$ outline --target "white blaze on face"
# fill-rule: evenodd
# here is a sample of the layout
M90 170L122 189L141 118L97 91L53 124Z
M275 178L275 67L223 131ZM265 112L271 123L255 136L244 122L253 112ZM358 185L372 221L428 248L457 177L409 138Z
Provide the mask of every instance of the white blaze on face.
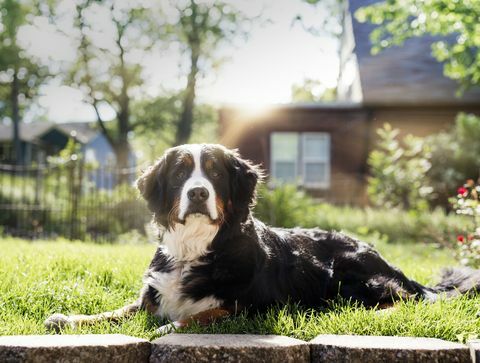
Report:
M187 149L193 157L194 167L192 174L186 181L181 192L179 210L179 214L178 216L180 220L184 220L189 207L190 201L187 194L190 189L197 187L203 187L207 189L209 194L208 198L205 203L208 212L212 220L216 220L218 217L218 212L216 206L216 194L212 184L208 179L204 173L201 162L202 145L198 144L188 145Z

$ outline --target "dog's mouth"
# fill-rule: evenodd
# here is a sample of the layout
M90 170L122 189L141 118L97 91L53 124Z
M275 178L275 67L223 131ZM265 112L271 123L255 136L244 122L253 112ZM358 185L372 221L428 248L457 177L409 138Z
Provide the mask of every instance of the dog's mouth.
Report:
M211 216L209 212L207 207L204 205L193 205L188 208L188 209L184 216L183 220L180 222L185 223L188 217L189 218L195 219L204 218L206 217L210 223L214 223L215 221Z

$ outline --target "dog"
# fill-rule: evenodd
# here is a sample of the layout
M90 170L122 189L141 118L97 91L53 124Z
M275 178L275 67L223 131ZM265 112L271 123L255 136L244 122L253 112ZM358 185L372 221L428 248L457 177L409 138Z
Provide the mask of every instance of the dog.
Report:
M479 287L480 271L468 269L445 269L440 283L433 287L427 287L405 276L401 271L390 264L370 245L341 233L316 229L292 228L274 228L266 225L253 216L252 211L256 198L257 183L263 178L261 169L249 161L242 159L238 152L215 144L192 144L171 148L137 180L137 186L153 215L153 220L163 231L162 240L144 276L144 285L137 301L118 310L91 316L54 314L44 322L48 329L58 330L68 325L74 327L103 320L117 320L142 310L173 322L160 328L159 332L167 332L194 322L205 324L243 310L260 312L274 305L293 302L309 308L323 308L338 297L370 307L388 307L400 299L409 299L434 301L442 296L453 296L474 291Z

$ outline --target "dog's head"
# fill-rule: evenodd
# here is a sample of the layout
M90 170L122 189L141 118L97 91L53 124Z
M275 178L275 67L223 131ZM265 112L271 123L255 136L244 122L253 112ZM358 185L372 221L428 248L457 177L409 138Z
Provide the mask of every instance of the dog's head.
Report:
M184 224L187 218L203 216L208 223L220 225L226 222L245 221L255 200L255 190L257 182L261 175L260 170L248 161L241 159L237 152L226 148L220 145L208 144L192 144L175 147L167 150L160 160L144 172L142 176L137 180L137 185L142 195L146 199L149 208L154 214L155 221L166 228L173 228L177 223Z

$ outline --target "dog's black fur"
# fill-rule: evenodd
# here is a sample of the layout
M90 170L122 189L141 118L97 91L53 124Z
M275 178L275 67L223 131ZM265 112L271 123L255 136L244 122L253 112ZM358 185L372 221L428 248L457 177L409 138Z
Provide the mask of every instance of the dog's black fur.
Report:
M202 145L201 162L203 171L215 190L218 218L207 223L218 224L218 231L206 250L187 269L182 270L186 262L177 260L163 248L159 246L146 274L145 285L135 307L144 309L154 314L172 318L173 313L158 311L164 298L150 281L159 275L166 276L180 269L179 288L175 291L166 290L165 294L180 294L177 299L187 299L194 304L206 298L213 298L221 303L220 308L230 311L245 309L252 311L261 311L271 306L291 302L310 308L319 308L340 297L369 307L387 306L400 299L425 299L433 301L442 293L451 296L475 290L479 286L480 272L467 269L451 269L444 272L441 282L433 288L426 287L408 278L398 269L391 265L370 245L341 233L325 231L320 229L289 229L269 227L254 217L251 212L255 199L256 186L261 176L260 169L243 159L235 152L218 145ZM157 224L169 231L186 222L178 214L179 196L186 181L193 172L193 160L187 148L183 146L168 150L164 156L139 179L137 184L151 211ZM173 318L189 318L179 313ZM72 318L62 317L64 321L72 322ZM201 208L191 213L201 213Z
M231 208L226 208L224 218L207 254L199 258L202 263L193 268L183 279L183 295L196 300L212 295L222 301L228 310L238 306L249 309L262 310L274 304L283 304L288 301L297 302L304 306L315 308L324 306L327 302L340 297L370 307L390 304L399 299L412 298L433 300L441 291L450 295L464 293L477 287L480 280L480 273L472 270L448 270L443 274L442 282L432 288L425 287L407 277L399 270L384 260L380 254L367 244L344 234L316 229L289 229L269 227L255 218L250 211L255 198L255 188L261 174L257 167L242 159L235 153L220 146L204 146L220 164L224 177L215 184L225 206L231 202ZM171 171L173 160L178 160L179 149L170 150L154 169L140 179L140 188L157 220L168 227L167 217L172 207L175 186L168 182L172 179ZM159 248L149 268L156 271L170 271L173 267L171 259ZM155 305L155 292L146 288L142 301Z

